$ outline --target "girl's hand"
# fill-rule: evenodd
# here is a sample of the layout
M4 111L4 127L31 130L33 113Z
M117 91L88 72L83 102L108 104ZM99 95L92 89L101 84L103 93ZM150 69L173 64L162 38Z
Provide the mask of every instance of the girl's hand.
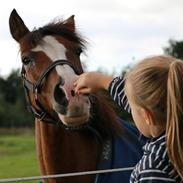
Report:
M78 78L75 82L74 85L75 89L74 89L76 93L80 93L85 94L90 93L94 93L101 89L108 89L109 84L112 80L113 78L111 76L107 76L103 74L96 72L87 72L78 76Z

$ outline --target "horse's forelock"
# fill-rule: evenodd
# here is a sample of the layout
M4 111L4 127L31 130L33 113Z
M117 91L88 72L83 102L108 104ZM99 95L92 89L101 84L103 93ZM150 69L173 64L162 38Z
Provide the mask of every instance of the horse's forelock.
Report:
M34 28L32 32L30 32L24 36L22 43L22 47L26 47L24 50L28 48L31 49L40 44L43 38L44 37L49 35L56 36L61 36L68 40L77 44L80 45L81 49L84 51L86 48L86 44L87 42L75 31L71 31L64 23L64 21L58 21L56 22L52 22L42 27L38 28L39 29Z
M39 43L40 45L41 39L42 41L43 36L40 32L40 31L35 29L31 32L30 32L23 37L20 42L20 44L22 52L24 52L28 51L33 48L37 46Z

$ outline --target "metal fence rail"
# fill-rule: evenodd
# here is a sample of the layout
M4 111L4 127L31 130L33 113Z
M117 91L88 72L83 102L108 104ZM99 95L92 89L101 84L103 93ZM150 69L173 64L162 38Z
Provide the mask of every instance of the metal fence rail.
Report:
M110 173L119 172L130 171L134 169L134 167L128 167L124 168L120 168L110 169L101 170L91 171L77 172L73 173L59 174L52 175L40 176L25 177L15 178L10 178L0 179L0 183L14 182L27 181L37 180L52 179L68 177L79 176L90 175L97 174Z

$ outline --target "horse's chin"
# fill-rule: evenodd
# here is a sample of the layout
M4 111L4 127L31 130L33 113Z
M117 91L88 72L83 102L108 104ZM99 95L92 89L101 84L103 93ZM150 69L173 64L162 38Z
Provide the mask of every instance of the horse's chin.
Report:
M86 114L82 116L76 116L70 117L63 115L59 114L59 117L60 119L65 125L70 126L77 126L81 125L85 123L89 120L89 116Z

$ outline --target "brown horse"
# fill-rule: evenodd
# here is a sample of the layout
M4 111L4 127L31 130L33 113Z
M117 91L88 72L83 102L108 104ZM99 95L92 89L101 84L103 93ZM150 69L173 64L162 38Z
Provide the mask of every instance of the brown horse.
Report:
M83 95L77 96L73 91L73 83L76 79L77 75L83 72L80 60L80 54L85 48L85 42L76 32L75 28L74 15L64 21L53 22L41 28L30 31L14 9L10 16L9 25L10 23L10 31L14 39L19 43L22 63L22 77L29 109L35 116L36 139L38 156L41 172L43 175L84 171L96 170L102 154L104 145L107 139L115 138L124 131L113 110L100 95ZM93 183L96 177L92 175L86 175L84 176L66 178L45 180L44 183ZM128 158L135 158L133 164L137 162L141 153L138 148L138 152ZM128 151L126 148L122 151ZM124 153L120 152L122 157ZM131 164L126 163L130 166Z

